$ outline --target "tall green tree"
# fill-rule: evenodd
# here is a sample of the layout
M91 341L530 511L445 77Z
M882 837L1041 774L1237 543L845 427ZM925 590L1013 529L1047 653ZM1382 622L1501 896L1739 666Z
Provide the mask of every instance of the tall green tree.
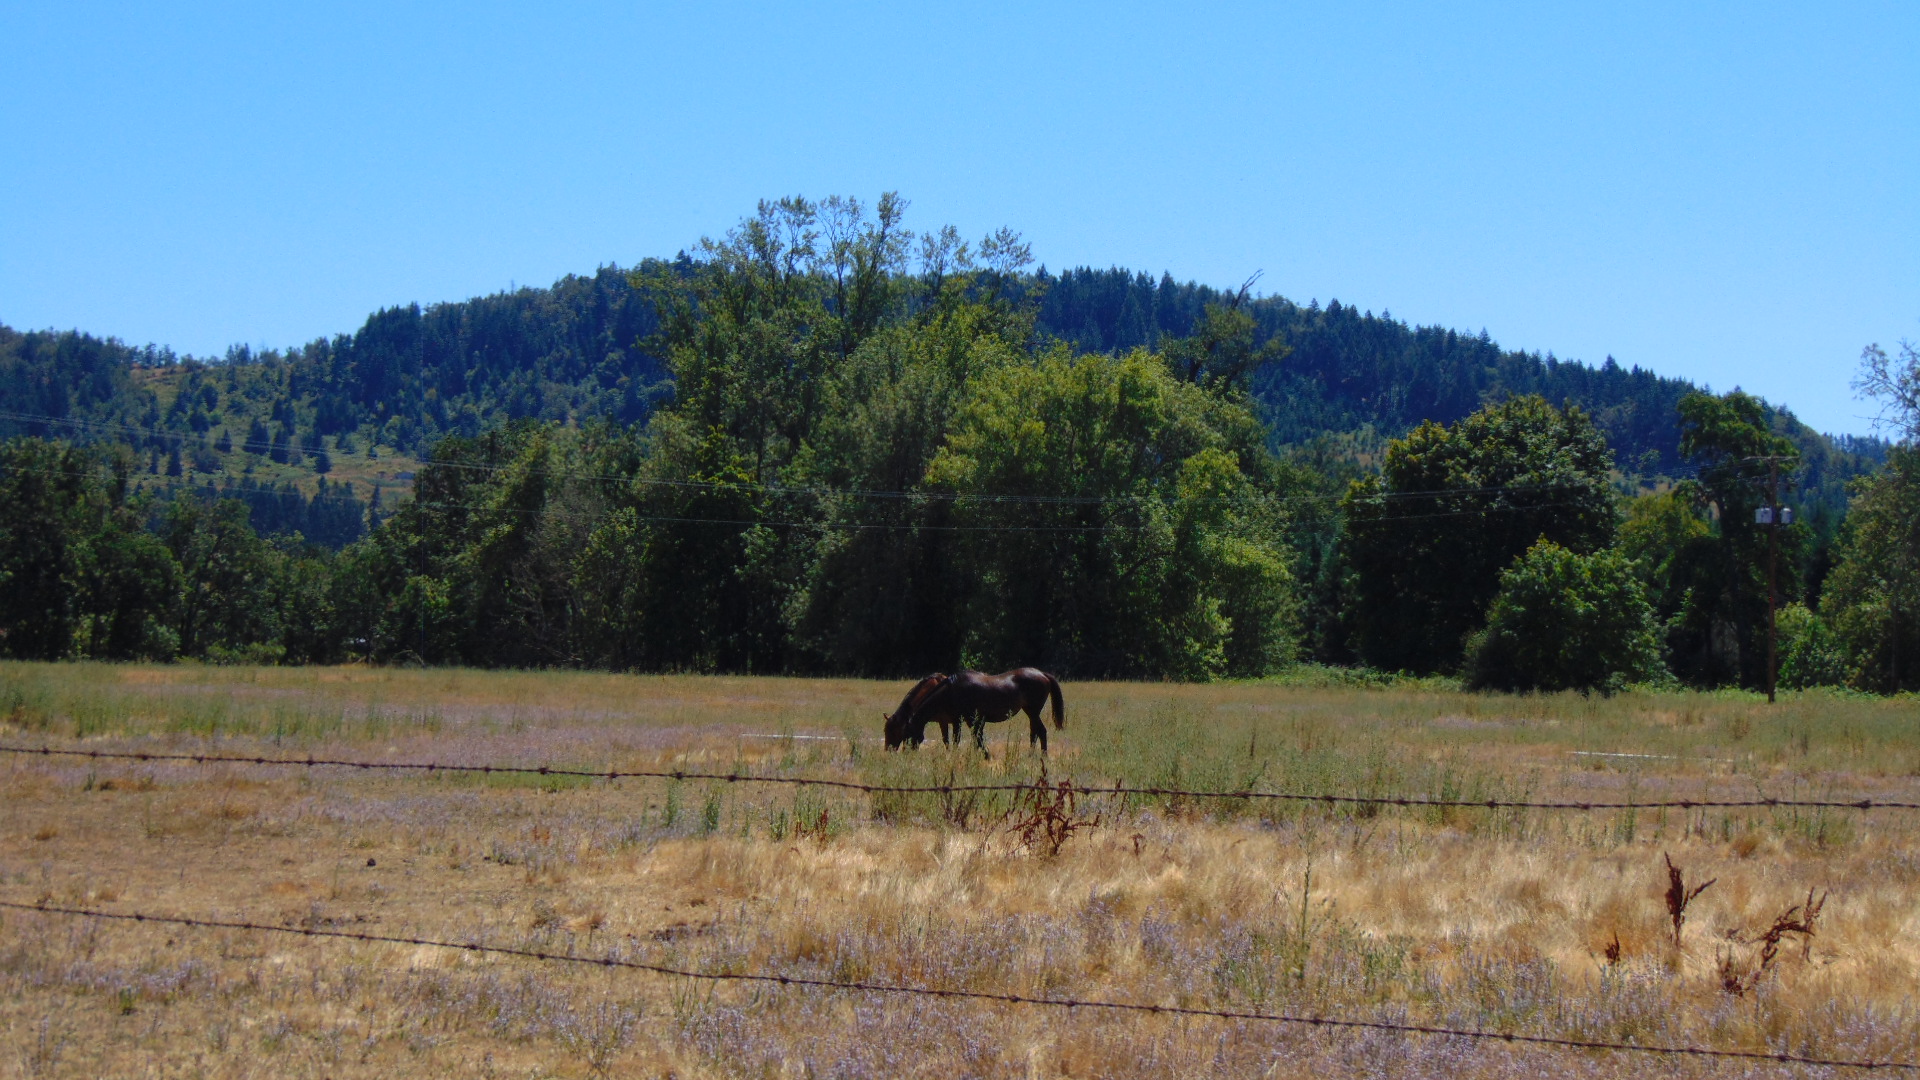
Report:
M81 656L109 659L170 658L176 645L170 626L178 596L178 568L167 551L143 527L144 507L131 496L130 479L136 465L128 451L22 438L0 445L0 502L8 511L0 521L0 655L41 660Z
M871 336L836 375L812 451L794 472L797 483L841 493L821 500L822 525L804 590L793 596L789 607L798 646L813 664L870 674L899 674L953 666L961 653L958 611L969 584L954 562L953 502L926 487L926 476L974 380L1026 362L1031 317L990 289L991 270L975 270L963 244L930 261L926 298L911 318Z
M826 405L836 374L899 307L910 234L900 226L905 204L889 193L869 212L854 199L834 199L818 204L797 197L767 203L723 238L703 240L698 260L634 279L654 295L661 323L655 343L675 377L676 402L654 422L636 515L648 524L636 534L645 574L636 594L649 664L700 669L781 670L794 661L788 646L788 614L811 563L818 532L801 527L820 518L817 498L794 493Z
M10 656L29 659L55 659L67 657L73 649L88 520L92 515L94 462L87 452L77 447L32 439L17 439L0 448L0 504L8 509L0 519L0 644Z
M1920 688L1920 445L1920 348L1903 340L1895 356L1874 345L1865 349L1856 389L1881 405L1880 420L1902 441L1890 451L1886 465L1873 477L1856 482L1839 561L1820 609L1834 627L1848 658L1849 680L1858 687L1889 692Z
M1611 545L1617 523L1608 477L1611 457L1604 438L1580 408L1556 409L1540 397L1528 396L1489 406L1449 427L1429 422L1389 444L1380 476L1354 481L1343 502L1347 519L1345 549L1354 576L1351 616L1358 652L1367 663L1384 669L1429 672L1454 670L1460 663L1467 636L1479 627L1508 564L1543 538L1580 555Z
M1615 550L1602 550L1584 556L1542 539L1502 572L1499 590L1489 608L1486 627L1470 638L1466 667L1469 687L1509 690L1568 690L1614 692L1630 683L1652 681L1664 676L1657 620L1629 560Z
M976 665L1038 664L1084 676L1162 676L1204 678L1226 673L1262 674L1291 657L1295 639L1293 582L1274 502L1260 493L1261 431L1246 409L1174 377L1161 358L1141 352L1124 357L1073 356L1060 349L1033 365L1009 366L975 381L928 476L929 486L952 495L959 565L973 586L962 610L965 658Z
M276 655L252 650L250 646L276 647L280 628L275 593L278 554L249 527L246 505L229 499L213 503L191 498L174 501L167 509L160 536L180 568L181 593L175 624L181 652L187 656Z
M1720 397L1696 392L1683 397L1678 406L1681 428L1680 451L1697 466L1697 478L1679 488L1682 497L1694 500L1711 524L1712 543L1694 545L1677 556L1686 562L1683 590L1667 597L1661 614L1669 626L1668 644L1674 672L1694 684L1763 686L1766 678L1769 545L1768 527L1755 523L1755 510L1765 504L1770 478L1776 478L1783 501L1801 462L1794 442L1773 430L1775 418L1762 400L1736 390ZM1777 565L1778 601L1783 605L1800 597L1799 569L1806 540L1805 526L1779 527Z
M1247 307L1255 275L1223 301L1206 304L1191 336L1168 341L1163 354L1172 373L1186 381L1217 390L1244 392L1254 373L1264 366L1281 362L1290 352L1281 334L1261 334L1259 324Z
M662 328L657 341L676 377L676 401L651 424L634 517L640 577L633 599L649 666L770 671L827 662L848 670L896 672L953 653L950 635L924 601L952 592L942 580L939 533L919 528L945 512L922 502L824 492L912 492L920 483L963 389L977 374L1023 355L1032 321L1004 296L1006 282L1030 256L1017 236L1002 229L971 249L949 228L920 237L918 273L907 265L916 238L901 226L905 202L886 194L870 209L851 199L768 203L724 238L702 242L700 259L644 281L659 299Z
M1920 449L1902 445L1891 451L1887 465L1875 476L1859 483L1848 517L1839 560L1821 602L1821 613L1833 627L1848 660L1848 681L1859 688L1883 692L1920 689Z

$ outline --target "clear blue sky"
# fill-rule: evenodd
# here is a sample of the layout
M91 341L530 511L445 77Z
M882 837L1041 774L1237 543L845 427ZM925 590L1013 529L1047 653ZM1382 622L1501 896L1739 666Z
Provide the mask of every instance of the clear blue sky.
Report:
M1048 266L1119 265L1225 285L1264 269L1263 290L1491 334L1503 344L1597 362L1605 357L1767 395L1827 431L1867 430L1847 385L1863 344L1920 336L1920 4L1539 4L875 5L355 4L30 4L0 1L7 69L0 86L0 320L18 328L73 327L207 355L235 342L282 345L353 329L377 306L454 299L675 251L732 223L763 196L900 191L913 202L909 225L1021 229Z

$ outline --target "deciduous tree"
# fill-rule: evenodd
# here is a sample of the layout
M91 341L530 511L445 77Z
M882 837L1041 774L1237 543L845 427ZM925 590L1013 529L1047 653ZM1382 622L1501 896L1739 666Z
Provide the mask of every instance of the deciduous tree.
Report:
M1353 482L1345 498L1347 555L1355 576L1352 615L1359 653L1369 664L1386 669L1425 672L1452 670L1461 662L1466 637L1479 627L1505 567L1542 538L1582 555L1607 547L1615 536L1616 512L1607 478L1612 459L1602 436L1579 408L1557 409L1539 397L1522 397L1485 408L1450 427L1428 422L1389 446L1380 476Z

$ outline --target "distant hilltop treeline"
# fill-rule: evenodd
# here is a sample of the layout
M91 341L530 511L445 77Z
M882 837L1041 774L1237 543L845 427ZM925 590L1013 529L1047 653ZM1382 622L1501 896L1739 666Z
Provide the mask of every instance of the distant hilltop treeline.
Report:
M218 359L185 357L151 345L139 348L79 331L17 331L0 325L0 437L24 434L126 444L145 454L154 475L232 479L256 459L279 481L329 471L341 449L423 458L442 437L471 437L513 420L642 422L674 393L672 379L655 343L660 326L653 299L633 283L690 266L685 255L674 261L647 260L633 272L612 265L555 283L456 302L388 308L374 314L357 331L279 351L236 346ZM1341 454L1360 455L1428 419L1450 424L1490 402L1526 393L1583 407L1605 435L1621 472L1633 476L1683 475L1675 405L1695 384L1607 359L1597 366L1500 348L1487 334L1413 325L1338 302L1301 304L1273 295L1245 299L1259 344L1284 342L1285 356L1259 365L1245 381L1276 450L1338 436ZM1193 335L1208 306L1231 302L1235 295L1213 287L1120 269L1042 269L1004 277L999 289L1031 310L1034 335L1087 353L1155 349ZM1844 507L1844 482L1885 459L1878 440L1822 436L1776 407L1775 423L1804 453L1803 500Z
M384 310L351 336L202 362L68 332L0 336L0 591L0 656L239 660L889 675L1031 665L1072 678L1262 678L1301 660L1457 677L1488 688L1609 690L1628 685L1772 686L1773 657L1787 686L1920 687L1920 570L1913 567L1920 422L1904 389L1920 377L1920 353L1868 354L1861 385L1899 417L1902 444L1836 443L1748 393L1710 394L1646 371L1500 351L1486 335L1413 327L1339 303L1302 305L1118 271L1029 272L1029 247L1005 229L969 246L951 229L908 235L897 195L867 208L850 199L772 201L694 254L456 304Z

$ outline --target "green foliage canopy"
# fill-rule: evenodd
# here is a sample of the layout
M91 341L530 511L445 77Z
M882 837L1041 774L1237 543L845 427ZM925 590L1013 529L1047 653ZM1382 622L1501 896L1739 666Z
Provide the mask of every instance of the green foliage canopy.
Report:
M1777 476L1783 501L1801 461L1796 444L1773 430L1774 416L1761 400L1737 390L1722 396L1690 393L1679 404L1682 452L1698 465L1697 479L1679 485L1678 496L1693 503L1710 523L1710 538L1693 540L1668 559L1659 612L1668 625L1668 647L1675 672L1689 681L1710 686L1728 682L1754 687L1765 686L1769 529L1755 523L1755 509L1765 505L1769 476ZM1782 604L1802 595L1800 571L1808 539L1807 525L1798 523L1778 529L1778 597Z
M76 334L0 332L0 432L58 433L131 451L15 443L5 492L21 519L0 524L0 650L13 655L161 656L749 671L917 672L936 667L1040 662L1068 673L1202 678L1271 672L1305 641L1316 659L1425 671L1454 669L1517 558L1545 540L1581 559L1607 546L1614 528L1606 432L1642 471L1692 459L1699 477L1631 503L1621 545L1664 620L1672 668L1698 684L1757 680L1755 633L1765 609L1754 464L1776 461L1816 503L1782 539L1782 597L1815 603L1827 566L1843 564L1802 639L1833 629L1860 685L1902 686L1910 617L1900 544L1915 534L1903 461L1858 490L1864 516L1837 556L1837 490L1876 446L1827 442L1747 394L1711 397L1646 372L1502 352L1489 340L1357 312L1110 271L1028 272L1028 247L1006 229L969 246L952 228L909 234L901 199L779 199L682 257L457 304L382 310L357 332L284 352L237 349L213 365ZM399 510L352 495L395 452L432 455ZM1869 350L1862 388L1911 412L1914 352ZM299 543L298 534L343 550L336 558Z
M1037 364L1006 367L976 381L927 477L930 486L958 497L952 520L963 530L955 559L973 584L964 606L963 655L992 668L1025 660L1087 675L1202 679L1224 674L1263 674L1292 658L1292 577L1277 510L1240 463L1262 461L1259 425L1245 409L1192 383L1177 381L1162 359L1140 351L1124 357L1080 356L1056 349Z
M1486 627L1470 640L1466 665L1469 686L1507 690L1568 690L1612 692L1630 683L1656 680L1664 676L1657 621L1630 562L1616 550L1602 550L1584 556L1545 539L1534 545L1501 574L1499 589L1488 611Z
M1848 656L1848 681L1859 688L1885 692L1920 689L1920 448L1901 446L1891 451L1887 465L1874 477L1860 482L1849 515L1840 559L1821 602L1821 612L1832 625Z
M1348 560L1354 576L1351 606L1360 656L1378 668L1424 672L1452 670L1461 661L1466 636L1476 629L1499 584L1501 571L1542 537L1582 555L1611 545L1617 512L1607 478L1611 457L1604 439L1580 408L1558 409L1531 395L1490 406L1449 427L1429 422L1390 444L1380 476L1354 481L1345 498Z

